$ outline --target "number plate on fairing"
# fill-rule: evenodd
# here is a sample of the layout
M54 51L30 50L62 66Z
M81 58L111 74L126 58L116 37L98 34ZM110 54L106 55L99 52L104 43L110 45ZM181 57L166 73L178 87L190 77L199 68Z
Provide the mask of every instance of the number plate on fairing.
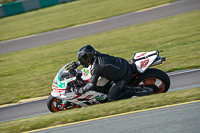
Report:
M150 66L155 60L158 56L159 55L158 51L153 51L151 52L146 52L136 53L133 58L134 61L138 71L141 73L143 73L149 66L150 68Z

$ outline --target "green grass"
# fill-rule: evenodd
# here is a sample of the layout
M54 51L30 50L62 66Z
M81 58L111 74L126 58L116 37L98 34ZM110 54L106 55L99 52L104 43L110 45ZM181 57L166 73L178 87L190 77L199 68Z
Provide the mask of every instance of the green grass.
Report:
M10 3L18 0L0 0L0 4Z
M0 104L11 103L19 101L21 99L36 97L40 96L49 95L51 91L51 85L54 78L60 68L66 63L76 59L76 53L82 45L92 44L98 51L112 55L122 57L130 61L135 52L159 50L163 49L165 51L160 55L166 57L167 61L162 65L157 66L155 67L167 72L191 68L199 68L200 66L200 25L199 26L200 18L200 10L191 12L150 22L136 25L99 34L89 36L66 41L48 45L11 53L2 55L0 55Z
M164 93L160 94L147 96L130 99L122 100L114 102L82 108L69 110L60 112L43 115L24 119L12 121L8 122L0 123L0 131L4 133L14 133L36 129L45 128L45 127L54 126L60 124L64 124L69 123L96 118L122 113L139 110L151 108L160 106L173 104L178 103L187 102L200 99L200 88L196 88L192 89L186 90L172 92L168 93Z
M50 7L34 11L21 14L15 16L7 17L0 19L0 41L6 40L19 37L30 35L43 32L62 28L71 26L85 23L102 19L135 11L171 2L176 0L161 0L163 1L155 0L100 0L80 0L71 2Z

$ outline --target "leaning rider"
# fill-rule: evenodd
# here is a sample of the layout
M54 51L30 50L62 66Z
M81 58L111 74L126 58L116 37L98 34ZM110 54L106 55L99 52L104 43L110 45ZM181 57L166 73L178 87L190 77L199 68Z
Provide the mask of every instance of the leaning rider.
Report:
M103 77L109 80L114 82L108 93L108 100L110 101L114 101L126 98L131 98L129 97L133 96L134 92L133 90L126 89L126 86L131 79L132 74L135 72L128 62L128 61L122 58L111 56L107 54L103 54L97 51L90 45L87 45L83 47L78 51L77 56L79 61L82 66L88 68L90 64L91 66L91 75L92 75L90 80L84 87L75 89L75 93L78 95L84 94L86 92L95 88L99 77Z

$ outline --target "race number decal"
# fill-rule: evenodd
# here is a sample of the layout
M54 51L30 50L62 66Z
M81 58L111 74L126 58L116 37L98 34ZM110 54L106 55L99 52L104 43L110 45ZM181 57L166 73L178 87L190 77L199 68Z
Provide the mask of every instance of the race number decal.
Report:
M147 70L147 68L151 66L151 65L156 59L159 55L158 51L153 51L149 52L144 52L136 53L133 58L134 61L136 65L137 69L140 73L142 73Z
M146 67L149 62L149 59L145 59L147 60L141 61L141 68L142 68Z

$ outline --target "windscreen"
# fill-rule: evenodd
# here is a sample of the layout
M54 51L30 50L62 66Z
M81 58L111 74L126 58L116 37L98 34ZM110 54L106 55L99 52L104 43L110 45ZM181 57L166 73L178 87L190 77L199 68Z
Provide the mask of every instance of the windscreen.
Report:
M69 72L65 70L67 69L64 69L60 72L59 77L60 81L61 81L68 79L73 77L69 74Z

